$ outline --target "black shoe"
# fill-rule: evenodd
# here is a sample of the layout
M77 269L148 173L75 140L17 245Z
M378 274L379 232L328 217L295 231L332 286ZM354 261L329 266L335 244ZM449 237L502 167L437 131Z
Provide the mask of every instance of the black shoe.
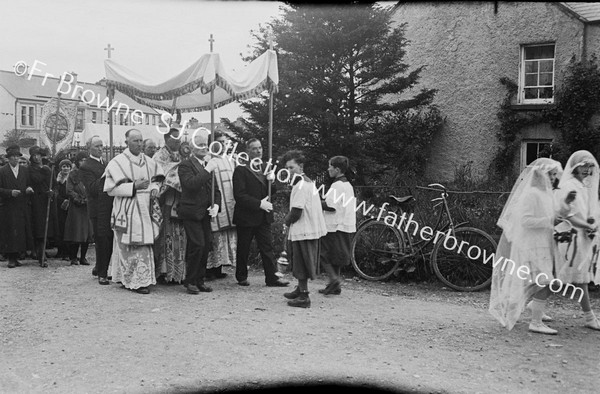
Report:
M40 267L45 268L49 267L48 266L47 262L45 261L40 261L39 263Z
M107 278L109 281L112 280L112 276L108 275L110 276L107 276Z
M308 292L304 293L302 293L299 297L291 300L287 303L288 305L293 307L310 308L311 304L310 298L308 296Z
M200 291L197 286L193 285L186 285L187 289L187 292L190 294L199 294L200 292Z
M140 294L149 294L149 290L148 287L142 287L135 290L135 291Z
M238 285L243 286L248 286L250 285L248 281L246 280L241 280L243 281L239 281L238 284Z
M14 268L18 265L16 265L16 261L10 260L7 266L9 268Z
M283 294L284 297L291 300L299 297L301 292L298 286L296 286L296 287L292 292L288 292Z
M94 267L92 271L92 275L94 276L98 276L97 269L97 267Z
M277 280L270 282L267 283L266 286L271 287L285 287L289 285L289 281L286 281L281 279L277 279Z
M213 291L212 288L207 286L203 284L198 284L200 285L196 286L199 291L202 292L211 292Z
M107 278L103 278L101 276L98 280L99 284L102 285L109 285L110 283L108 279Z
M70 265L79 265L79 263L77 259L73 259L70 261Z
M82 258L81 260L80 258L80 265L88 265L89 267L90 263L87 260L86 258Z
M319 293L326 295L331 295L329 294L336 295L340 295L341 293L341 283L338 281L329 283L324 289L322 289L318 290Z
M23 265L17 260L15 260L14 263L16 267L20 267Z

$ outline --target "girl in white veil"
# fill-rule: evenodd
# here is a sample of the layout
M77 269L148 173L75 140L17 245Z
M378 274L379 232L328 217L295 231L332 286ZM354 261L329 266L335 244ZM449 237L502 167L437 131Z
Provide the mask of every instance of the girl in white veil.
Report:
M592 279L592 263L594 238L596 234L597 224L600 219L600 208L598 199L599 173L598 163L591 153L582 149L572 154L565 167L564 175L561 179L556 194L558 214L566 218L578 232L571 250L575 250L574 254L566 255L566 244L560 244L556 270L557 278L562 282L563 286L570 283L576 286L571 296L580 295L580 302L585 318L585 327L600 331L600 323L591 309L588 288L588 284ZM569 197L571 203L564 205L560 202Z
M546 300L550 293L548 284L554 278L553 273L555 254L555 244L553 238L554 227L557 222L554 211L554 197L553 187L562 173L562 167L559 162L546 158L539 158L524 169L514 186L497 223L503 230L496 254L495 261L502 257L504 261L496 265L493 270L489 312L505 327L511 330L525 308L525 303L532 295L534 299L531 304L532 318L529 328L530 331L546 334L554 334L558 332L546 326L542 321Z

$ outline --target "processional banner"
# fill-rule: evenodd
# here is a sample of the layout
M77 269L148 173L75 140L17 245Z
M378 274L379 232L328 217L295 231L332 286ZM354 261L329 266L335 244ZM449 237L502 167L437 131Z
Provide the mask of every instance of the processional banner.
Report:
M40 134L40 146L48 147L52 151L52 156L64 149L72 145L74 136L75 123L77 112L77 101L68 101L60 100L60 106L58 98L52 98L42 107Z

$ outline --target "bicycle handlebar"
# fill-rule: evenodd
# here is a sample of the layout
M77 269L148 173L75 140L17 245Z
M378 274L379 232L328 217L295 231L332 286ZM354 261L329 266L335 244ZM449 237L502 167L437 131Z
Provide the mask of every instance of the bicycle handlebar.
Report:
M444 190L442 191L444 191L448 190L442 185L438 183L432 183L434 184L429 184L428 187L438 187L442 189Z

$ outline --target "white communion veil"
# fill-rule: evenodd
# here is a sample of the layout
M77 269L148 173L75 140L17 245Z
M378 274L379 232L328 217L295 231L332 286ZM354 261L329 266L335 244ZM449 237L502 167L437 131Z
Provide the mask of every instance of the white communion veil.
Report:
M503 259L493 270L489 311L505 328L512 329L523 310L526 300L541 289L527 280L519 278L516 271L521 264L516 257L519 251L528 248L528 228L523 225L523 218L532 213L525 211L533 208L537 215L534 219L527 219L538 221L541 226L553 227L553 188L548 173L556 169L558 178L562 176L562 167L559 162L548 158L539 158L525 168L514 185L497 223L503 231L495 256L495 260ZM514 260L515 270L511 272L512 263L504 263L506 259ZM550 236L548 242L550 248L552 240Z

